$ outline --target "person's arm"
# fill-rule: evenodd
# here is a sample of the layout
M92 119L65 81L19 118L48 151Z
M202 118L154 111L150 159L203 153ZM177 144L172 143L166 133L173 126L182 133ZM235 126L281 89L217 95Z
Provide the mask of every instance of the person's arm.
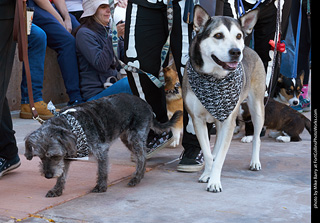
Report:
M85 28L80 28L76 36L76 45L77 49L84 57L97 71L102 72L106 72L110 67L113 63L113 59L114 55L112 47L111 38L110 36L108 40L107 39L108 42L102 46L99 44L94 33L92 31Z
M54 3L56 7L60 13L63 19L65 25L64 25L67 30L71 33L72 29L72 24L70 16L66 5L65 0L54 0Z
M63 27L65 27L63 19L60 15L54 8L50 2L49 0L34 0L35 3L41 8L45 10L54 16L59 22Z

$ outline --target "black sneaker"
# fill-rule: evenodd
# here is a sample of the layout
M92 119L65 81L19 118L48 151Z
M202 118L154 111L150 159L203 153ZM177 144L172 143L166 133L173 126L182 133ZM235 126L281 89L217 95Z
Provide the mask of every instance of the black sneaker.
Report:
M177 167L177 171L184 172L197 172L202 170L204 166L204 162L203 155L202 151L197 148L190 150L184 150L180 157L181 160Z
M152 157L155 153L159 151L172 143L173 139L173 136L172 131L168 131L170 132L164 132L161 134L160 135L149 133L151 135L148 137L147 146L147 154L146 158L148 159Z
M17 168L21 165L20 159L18 155L16 155L16 157L10 160L5 159L0 157L0 178L9 171L13 170Z

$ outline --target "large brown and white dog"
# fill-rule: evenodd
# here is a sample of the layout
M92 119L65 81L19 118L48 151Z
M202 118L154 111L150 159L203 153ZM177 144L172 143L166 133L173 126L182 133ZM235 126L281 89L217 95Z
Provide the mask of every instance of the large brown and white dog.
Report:
M204 155L205 165L205 169L198 182L207 182L207 191L214 192L222 192L221 179L221 171L227 152L229 148L235 126L235 120L241 103L247 98L248 107L249 107L254 127L253 150L250 166L250 170L260 170L261 166L259 158L260 146L260 133L264 123L264 105L263 101L265 89L265 72L263 64L256 52L245 46L244 39L246 35L250 34L257 20L259 10L253 10L245 14L239 21L233 18L220 16L210 17L203 8L199 6L195 6L194 17L194 27L196 35L191 44L190 49L190 61L187 63L183 79L183 93L184 105L192 119L195 131ZM211 153L206 123L214 123L216 124L217 134L213 152Z

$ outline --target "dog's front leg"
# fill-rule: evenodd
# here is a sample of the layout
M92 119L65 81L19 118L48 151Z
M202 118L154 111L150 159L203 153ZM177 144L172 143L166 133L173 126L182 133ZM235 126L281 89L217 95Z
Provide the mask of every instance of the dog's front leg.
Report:
M64 163L63 172L57 179L57 181L55 185L52 189L47 192L46 197L56 197L61 196L65 185L66 179L70 164L70 160L65 160L63 161Z
M201 183L207 183L210 177L211 169L212 168L213 158L211 153L209 137L208 136L208 131L207 126L205 120L202 119L197 117L192 117L192 119L196 135L203 153L205 164L205 168L203 174L200 176L199 181Z
M108 169L108 152L109 148L107 148L102 151L101 152L97 158L98 162L98 172L97 183L96 185L91 192L95 193L99 193L106 192L107 190Z
M222 123L218 121L217 120L216 124L218 132L215 145L213 151L215 158L213 162L212 169L207 187L207 191L214 192L222 192L222 187L220 177L221 179L221 172L224 161L230 145L233 134L233 133L235 126L235 119L234 112Z

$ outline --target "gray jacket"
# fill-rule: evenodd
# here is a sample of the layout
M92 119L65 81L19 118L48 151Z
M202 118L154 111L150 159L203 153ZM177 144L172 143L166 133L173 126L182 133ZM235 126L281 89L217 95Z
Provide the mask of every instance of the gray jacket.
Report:
M118 72L117 68L118 64L116 62L112 46L111 35L109 35L109 28L96 23L94 31L85 26L81 27L78 31L76 35L76 43L78 62L79 66L80 80L80 88L82 96L85 101L92 97L104 90L104 86L103 85L109 77L113 76L116 77ZM120 55L121 60L121 52L123 52L123 41L119 40L118 55Z

